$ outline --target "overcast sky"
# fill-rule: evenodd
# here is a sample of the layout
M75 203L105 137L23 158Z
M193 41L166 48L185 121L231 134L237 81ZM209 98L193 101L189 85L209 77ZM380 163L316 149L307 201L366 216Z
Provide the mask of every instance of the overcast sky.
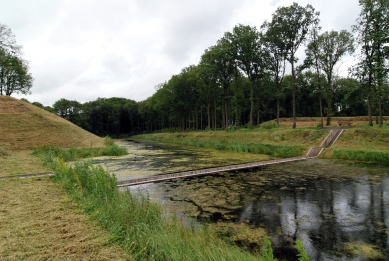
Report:
M155 92L154 86L169 79L174 74L178 74L182 68L198 62L205 49L213 45L228 31L238 24L260 27L265 20L271 20L271 15L280 6L290 6L294 1L282 0L115 0L108 1L103 0L0 0L0 22L10 27L16 36L17 43L23 46L24 57L30 62L31 71L35 80L32 89L32 95L16 97L40 102L45 105L51 105L61 98L85 102L94 100L100 97L123 97L139 101L147 99ZM297 0L302 7L311 4L319 12L323 30L340 30L345 29L350 31L360 11L357 0ZM346 71L353 58L347 56L341 69ZM303 47L299 53L303 55Z

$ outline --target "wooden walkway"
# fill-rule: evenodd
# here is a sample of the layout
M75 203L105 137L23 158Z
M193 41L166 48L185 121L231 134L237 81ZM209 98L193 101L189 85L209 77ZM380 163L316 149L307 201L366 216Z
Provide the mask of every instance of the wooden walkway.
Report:
M117 183L119 187L137 185L142 184L162 181L180 178L196 176L205 175L221 172L247 169L252 168L256 168L262 166L283 163L287 162L298 161L307 159L307 156L296 157L290 158L273 160L257 162L234 165L219 167L210 168L198 170L181 172L178 173L164 174L148 176L132 178L124 178L118 181Z
M167 174L152 175L140 177L128 178L124 178L118 179L117 185L120 187L130 186L163 181L181 178L205 175L221 172L246 169L255 168L268 165L284 163L288 162L299 161L317 157L323 150L323 149L331 146L341 134L343 130L341 129L333 129L319 147L310 149L306 156L288 158L257 162L226 166L218 167L189 171Z

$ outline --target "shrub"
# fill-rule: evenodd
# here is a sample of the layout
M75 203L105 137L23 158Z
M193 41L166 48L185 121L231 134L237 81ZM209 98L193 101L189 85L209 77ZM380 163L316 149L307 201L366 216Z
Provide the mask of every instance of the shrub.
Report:
M260 127L266 129L270 129L279 128L279 126L276 121L267 121L269 122L265 122L261 124L260 123Z

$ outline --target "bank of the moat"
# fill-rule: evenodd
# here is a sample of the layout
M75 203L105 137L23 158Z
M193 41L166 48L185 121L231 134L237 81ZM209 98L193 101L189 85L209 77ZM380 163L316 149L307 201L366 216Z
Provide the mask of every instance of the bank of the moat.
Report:
M192 217L199 221L208 220L214 221L220 229L248 248L257 249L262 242L263 236L268 235L271 239L278 254L289 259L288 254L295 255L291 247L295 239L300 238L308 252L315 260L384 260L389 254L389 171L385 168L375 167L352 163L315 159L313 160L269 166L259 169L241 172L220 173L213 175L182 179L134 187L132 190L143 189L147 190L151 198L159 201L170 211L186 217ZM152 143L138 143L128 142L127 146L139 157L129 162L125 160L104 160L113 172L117 169L121 169L121 176L125 175L125 168L129 171L127 175L134 175L138 170L165 173L170 169L184 170L189 168L209 166L208 164L222 164L231 160L233 154L215 157L209 149L205 151ZM236 157L232 160L237 163L248 160L242 152L243 158Z

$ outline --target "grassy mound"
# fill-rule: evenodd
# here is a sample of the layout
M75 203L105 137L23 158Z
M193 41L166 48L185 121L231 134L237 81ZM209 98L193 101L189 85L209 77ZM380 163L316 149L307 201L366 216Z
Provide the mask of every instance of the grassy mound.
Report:
M88 146L99 147L103 146L103 139L86 131L70 122L56 115L28 103L9 96L0 96L0 143L3 151L9 150L14 151L27 150L46 145L56 147L66 148L73 147L83 147Z

